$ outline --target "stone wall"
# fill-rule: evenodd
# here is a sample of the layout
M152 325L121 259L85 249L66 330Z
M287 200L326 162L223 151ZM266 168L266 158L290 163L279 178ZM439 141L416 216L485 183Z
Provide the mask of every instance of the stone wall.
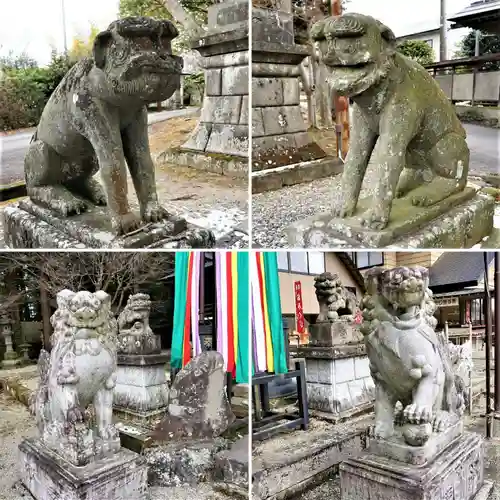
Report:
M366 355L333 359L306 359L306 376L309 408L336 414L351 410L358 406L371 402L374 397L374 385L369 368L369 361Z
M435 78L448 98L455 102L460 101L470 101L500 103L500 71L493 71L491 72L463 73L457 74L446 74L436 75Z

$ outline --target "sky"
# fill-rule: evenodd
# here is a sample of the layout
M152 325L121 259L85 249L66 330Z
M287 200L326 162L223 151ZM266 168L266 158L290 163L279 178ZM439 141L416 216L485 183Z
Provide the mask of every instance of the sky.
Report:
M59 52L63 52L64 44L62 13L62 3L65 7L66 29L66 39L69 47L75 36L88 37L92 23L102 30L117 17L119 0L0 0L0 55L5 55L12 51L16 54L25 52L43 66L49 62L52 48L56 48ZM411 2L407 0L350 0L348 11L358 12L374 16L392 29L397 36L414 31L419 31L426 27L435 27L439 25L440 7L440 0L420 0ZM471 0L446 0L448 16L454 14L470 4ZM448 45L450 57L456 49L456 44L468 30L454 30L449 33Z

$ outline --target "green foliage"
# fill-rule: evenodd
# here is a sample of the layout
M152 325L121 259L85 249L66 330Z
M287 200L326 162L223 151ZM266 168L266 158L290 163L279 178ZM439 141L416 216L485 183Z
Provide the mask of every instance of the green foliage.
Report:
M8 69L20 69L37 68L37 62L26 54L27 53L22 53L16 56L11 50L8 55L0 57L0 68L5 70Z
M422 40L406 40L398 45L398 51L404 55L416 61L422 65L430 64L434 62L434 53L432 47L426 42Z
M500 52L500 35L495 35L484 32L481 31L479 35L479 54L482 55L498 53ZM459 44L459 49L455 55L458 58L465 58L474 57L475 53L476 38L476 34L474 30L471 30L461 41ZM495 70L500 69L500 63L496 62L483 63L485 64L479 69L486 70Z
M3 67L3 74L0 80L0 130L7 130L28 127L36 125L50 96L72 64L63 56L53 53L50 64L44 68L26 65Z
M189 75L184 78L184 98L190 97L191 95L196 94L203 96L204 92L205 84L204 73L200 72L195 74Z

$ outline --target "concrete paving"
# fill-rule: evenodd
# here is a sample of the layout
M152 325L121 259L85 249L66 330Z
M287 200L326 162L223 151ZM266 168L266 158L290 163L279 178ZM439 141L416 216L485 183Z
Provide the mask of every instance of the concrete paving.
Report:
M34 131L32 128L31 130L7 135L0 135L0 187L24 181L24 157ZM199 107L189 107L184 109L155 112L148 113L148 122L149 125L180 116L190 116L195 114L199 111Z

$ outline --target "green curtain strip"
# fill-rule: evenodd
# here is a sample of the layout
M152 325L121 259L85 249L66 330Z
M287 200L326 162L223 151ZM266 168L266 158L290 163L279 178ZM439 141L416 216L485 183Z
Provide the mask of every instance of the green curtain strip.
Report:
M277 252L263 252L263 256L265 273L265 283L267 300L268 306L272 345L274 357L275 373L277 374L288 373L288 368L287 364L282 314L277 257Z
M236 355L236 379L237 383L249 383L250 356L249 355L249 262L248 253L244 253L238 252L237 257L237 311L238 333L238 347Z
M189 252L176 252L175 257L175 281L174 285L175 289L174 298L174 312L172 338L171 357L171 365L173 368L182 369L184 331L185 325L185 319L187 300L188 278L188 274Z

